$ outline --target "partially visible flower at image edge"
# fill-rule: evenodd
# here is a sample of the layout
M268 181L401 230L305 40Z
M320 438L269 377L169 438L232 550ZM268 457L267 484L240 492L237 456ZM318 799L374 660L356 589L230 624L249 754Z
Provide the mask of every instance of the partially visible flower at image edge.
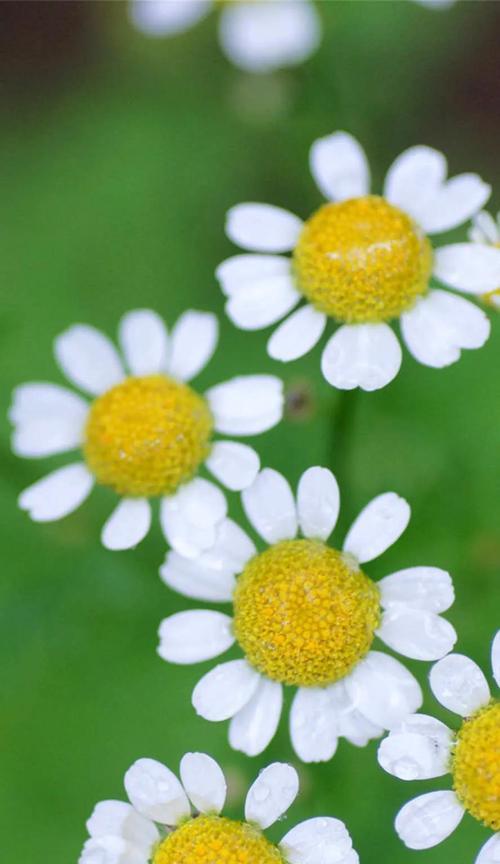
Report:
M456 829L466 812L487 827L496 832L481 849L474 864L497 864L500 860L500 701L492 696L485 676L475 662L463 655L453 653L436 663L430 672L430 685L436 699L448 710L458 715L462 721L460 728L454 731L432 716L418 714L409 717L383 740L379 748L378 761L386 771L402 780L424 780L452 774L453 790L432 791L409 801L400 811L395 822L396 831L406 846L414 850L428 849L442 842ZM493 674L496 684L500 687L500 630L493 640L491 655Z
M252 436L274 427L282 418L284 401L282 381L271 375L248 375L236 377L212 387L202 396L188 384L208 363L218 343L218 321L214 314L189 310L180 317L170 335L162 319L150 309L129 311L119 322L119 340L129 375L113 343L96 328L78 323L55 339L55 357L63 373L79 389L94 397L90 404L80 395L58 385L36 381L16 387L9 415L14 426L12 449L19 457L38 458L80 449L84 459L53 471L20 494L19 505L37 522L55 521L72 512L88 497L95 483L112 488L122 499L102 529L102 544L113 550L135 547L149 531L152 515L150 498L160 498L160 525L170 546L187 557L195 557L213 544L218 524L226 518L227 504L223 492L214 483L197 475L202 464L226 487L237 492L253 482L260 466L258 454L248 445L230 440L212 440L214 431L223 435Z
M307 59L318 47L321 36L321 22L312 0L229 0L225 2L205 0L132 0L129 7L131 23L145 35L155 37L173 36L186 30L203 18L214 8L220 7L219 28L219 39L223 52L233 64L248 72L265 73L284 67L297 65Z
M409 503L392 492L379 495L363 509L348 532L341 551L326 544L339 514L340 500L338 485L330 470L313 466L301 476L296 500L286 479L273 469L262 469L253 485L242 492L242 502L250 522L269 547L259 554L250 538L230 519L221 524L214 547L194 562L170 552L160 572L165 584L189 597L216 602L233 602L233 616L205 609L183 611L166 618L160 626L158 654L169 663L188 664L209 660L227 651L236 641L245 658L230 660L210 670L196 685L191 699L198 714L210 721L230 720L229 741L232 747L254 757L268 746L278 728L283 704L283 685L297 687L290 714L290 735L295 752L303 762L318 762L332 759L341 736L361 748L417 710L423 701L417 680L398 660L371 647L376 636L400 654L421 661L436 660L451 651L457 638L453 627L439 614L451 606L455 597L449 573L434 567L422 566L398 571L374 583L360 567L381 555L402 535L410 519Z
M110 800L98 802L87 824L88 835L78 864L133 864L178 864L182 861L195 861L199 864L235 864L320 864L359 864L359 859L344 823L332 817L315 817L300 823L287 832L278 845L272 843L263 832L281 818L293 803L298 793L299 779L294 768L284 763L273 763L262 771L250 788L246 796L244 821L237 821L220 815L225 803L227 788L225 777L217 762L204 753L187 753L180 762L180 779L162 763L152 759L138 759L125 774L125 787L130 803Z
M479 296L498 287L500 280L500 250L473 243L454 243L433 249L427 235L438 234L460 225L478 213L492 191L476 174L463 174L448 180L446 160L440 152L425 146L415 146L402 153L387 172L383 196L370 194L370 173L365 153L358 142L347 132L336 132L313 143L310 154L310 167L321 192L330 200L305 222L290 212L270 204L246 203L234 206L227 215L226 232L229 239L247 251L223 261L216 273L226 300L226 313L234 325L245 330L260 330L276 323L303 300L307 301L273 332L266 347L271 357L286 363L309 352L319 342L329 318L340 325L323 350L321 364L323 375L330 384L341 389L361 388L370 392L385 386L398 374L402 359L401 344L388 323L399 318L402 338L417 361L437 369L458 361L462 349L480 348L489 337L490 325L484 312L466 299L430 285L431 278L461 292ZM291 259L280 253L292 252Z
M485 211L481 211L472 220L472 225L468 234L470 242L484 244L500 250L500 211L495 218L489 213ZM499 309L500 309L500 280L497 288L483 295L482 299L488 304Z

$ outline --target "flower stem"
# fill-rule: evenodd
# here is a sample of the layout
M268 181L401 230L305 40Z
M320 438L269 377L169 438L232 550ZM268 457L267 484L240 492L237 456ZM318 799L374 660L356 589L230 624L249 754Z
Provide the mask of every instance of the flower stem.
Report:
M349 469L351 448L353 437L353 428L357 401L357 390L343 390L337 392L337 397L333 405L330 421L328 439L328 463L334 472L342 492L345 497L349 481Z

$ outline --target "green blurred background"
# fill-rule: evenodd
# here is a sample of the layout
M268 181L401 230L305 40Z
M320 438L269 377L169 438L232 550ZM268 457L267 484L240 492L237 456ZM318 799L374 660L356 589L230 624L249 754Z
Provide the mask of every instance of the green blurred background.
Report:
M332 424L341 398L320 379L318 347L309 357L281 368L267 359L264 348L268 334L240 334L224 320L222 298L213 276L215 265L234 251L222 232L227 207L245 199L273 202L306 216L321 202L306 165L312 139L343 127L361 138L368 151L377 185L394 156L413 143L428 143L448 153L451 173L476 169L498 189L500 129L498 62L500 3L464 1L449 11L432 11L402 2L324 2L319 5L326 33L319 53L301 68L269 78L251 78L230 67L215 44L215 16L173 40L148 40L129 28L124 2L3 2L0 11L2 220L0 233L2 278L0 365L4 415L12 387L27 379L62 381L51 354L52 338L73 321L89 322L114 335L119 317L131 307L152 306L172 322L186 306L215 310L222 318L221 346L198 382L202 387L245 371L281 373L290 392L288 421L258 440L263 462L285 472L293 484L310 464L328 464L341 476L344 508L336 539L368 498L391 488L409 498L414 513L410 527L396 546L368 569L375 578L409 565L432 564L451 570L459 596L449 616L459 632L458 648L489 668L489 644L498 623L500 553L498 492L500 320L495 312L490 342L445 371L422 368L406 354L398 380L381 392L346 397L351 426L337 437ZM23 461L10 455L8 424L3 420L0 527L4 560L1 590L2 685L0 710L2 861L75 863L85 836L84 823L96 799L123 796L122 776L132 759L148 754L176 767L184 750L205 749L221 761L231 780L230 813L240 814L244 788L267 761L293 759L285 718L269 751L253 761L228 749L226 727L197 719L189 703L192 686L211 664L185 668L169 667L155 655L158 621L175 610L197 605L169 592L157 575L166 548L157 525L136 552L108 553L98 544L100 527L113 505L113 496L99 489L77 513L53 525L34 525L15 507L18 492L56 465L59 460ZM416 854L405 849L392 831L392 819L401 804L416 793L446 787L448 779L407 785L383 773L376 761L376 744L358 751L343 741L331 764L299 767L303 792L275 837L297 821L318 814L338 815L348 823L363 864L471 862L488 833L467 816L456 834L441 847ZM429 666L409 663L424 684ZM235 495L229 506L239 514ZM426 709L438 710L427 696Z

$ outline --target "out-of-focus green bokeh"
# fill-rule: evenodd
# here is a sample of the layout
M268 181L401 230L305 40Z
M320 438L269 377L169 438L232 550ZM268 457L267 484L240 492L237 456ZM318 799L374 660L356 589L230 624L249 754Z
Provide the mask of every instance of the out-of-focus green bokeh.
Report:
M428 143L448 153L451 173L476 169L499 190L498 49L500 3L464 2L444 12L402 2L324 2L319 5L326 32L319 52L299 69L268 78L248 77L229 66L217 47L215 14L191 31L172 40L148 40L129 28L125 3L3 3L1 11L0 171L2 180L0 354L3 414L14 386L29 379L63 382L52 357L53 337L74 321L90 322L114 336L119 317L129 308L152 306L172 323L185 307L211 309L221 316L221 340L217 355L198 381L200 388L245 371L281 374L292 394L306 394L306 417L293 416L257 441L263 463L283 471L293 484L310 464L327 464L341 476L344 508L335 540L369 497L392 488L410 500L414 518L402 539L367 571L376 577L409 565L434 564L452 571L458 601L448 615L459 632L458 650L471 655L489 671L489 645L498 622L500 553L499 444L500 316L492 311L492 335L484 350L465 352L460 362L440 372L421 367L407 353L398 380L381 392L347 397L351 425L338 441L332 423L341 398L320 377L318 348L306 359L282 367L265 357L267 333L244 334L229 326L213 274L215 265L234 251L223 232L225 210L240 200L261 200L288 207L305 217L321 202L308 171L308 149L314 138L343 127L361 138L370 157L377 189L392 158L412 143ZM10 455L8 423L1 424L0 528L2 541L0 714L2 861L75 863L85 835L84 823L97 799L123 796L122 775L133 759L148 754L176 767L185 750L205 749L221 761L231 780L230 813L240 814L244 789L268 760L293 760L285 717L268 752L253 761L228 749L226 727L196 718L189 699L196 680L211 666L169 667L155 655L158 622L170 612L198 605L169 592L157 575L166 548L157 525L135 552L109 553L99 544L99 532L114 497L99 488L77 513L56 524L34 525L16 507L18 492L64 460L23 461ZM348 823L363 864L470 863L489 834L467 816L454 836L437 849L416 853L406 850L392 831L393 816L405 800L420 792L447 787L448 779L407 785L381 772L374 744L360 751L343 742L331 764L299 767L303 792L273 837L301 819L320 814L337 815ZM409 663L425 686L429 665ZM426 688L426 710L438 711ZM237 497L229 495L232 512L239 514Z

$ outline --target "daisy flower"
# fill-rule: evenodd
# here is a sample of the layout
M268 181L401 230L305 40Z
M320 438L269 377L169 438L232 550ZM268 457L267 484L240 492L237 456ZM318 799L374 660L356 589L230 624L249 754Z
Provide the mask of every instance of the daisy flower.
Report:
M290 731L294 750L304 762L327 761L335 754L339 736L361 747L417 710L422 700L421 688L408 670L393 657L372 648L375 635L402 655L421 660L434 660L451 651L456 639L453 627L438 614L450 606L454 598L450 575L434 567L416 567L396 572L375 584L360 567L385 552L405 530L411 515L407 502L390 491L377 497L364 508L348 532L341 551L327 544L339 512L339 486L330 470L313 466L300 479L296 501L285 478L273 469L264 469L241 497L249 521L268 546L259 554L246 534L229 519L221 524L214 548L193 563L174 553L168 555L160 573L166 584L190 597L233 603L233 618L214 610L185 611L168 617L160 626L158 655L170 662L186 664L210 659L228 650L236 641L245 656L216 666L197 683L192 698L197 713L211 722L231 719L228 738L232 747L253 756L264 750L276 732L282 710L283 684L298 688L291 708Z
M90 838L86 841L78 864L179 864L187 861L198 864L257 864L324 864L329 861L338 864L358 864L359 859L344 823L335 818L317 817L300 823L290 830L276 846L262 832L280 819L294 801L298 793L299 779L294 768L284 763L273 763L263 770L250 788L246 797L244 820L233 820L221 815L226 797L226 780L220 767L211 757L202 753L187 753L180 762L180 779L164 765L156 760L145 758L137 760L125 774L125 787L130 803L109 800L98 803L86 825Z
M128 373L114 344L96 328L78 323L55 339L55 358L61 370L75 387L91 395L92 402L57 384L32 382L15 389L9 417L14 425L12 446L15 453L26 458L42 457L79 449L80 459L53 472L22 492L18 503L35 521L54 521L75 510L87 497L95 483L112 489L122 498L102 529L102 542L108 549L125 549L137 545L149 531L152 514L149 498L160 497L160 525L169 544L184 556L194 557L213 544L218 524L226 518L226 498L217 485L197 475L202 464L228 489L239 490L252 483L259 469L259 457L248 445L229 440L213 441L214 434L243 436L260 433L278 424L283 412L282 382L271 375L253 375L237 377L213 387L202 396L188 384L209 362L218 341L218 319L210 313L187 311L180 317L169 336L163 320L151 310L134 310L125 315L119 323L119 341Z
M268 204L246 203L235 206L228 213L225 232L232 241L249 252L223 261L216 273L227 299L226 311L233 324L245 330L259 330L279 321L303 300L307 301L275 330L266 347L271 357L287 363L309 352L320 339L329 318L341 325L327 342L320 361L324 377L331 385L343 389L361 388L370 391L386 386L398 373L402 357L400 343L388 323L398 318L404 343L419 362L434 367L444 367L458 360L462 348L480 348L489 336L489 322L483 311L463 298L431 285L431 278L465 293L478 294L500 285L500 250L467 243L456 243L433 249L428 235L439 234L465 222L480 209L492 191L476 174L464 174L446 181L446 161L442 153L425 146L412 147L396 159L385 179L383 196L370 194L369 166L359 142L343 131L315 141L310 152L311 171L321 191L329 200L305 222L292 213ZM292 252L291 258L279 253Z
M396 777L406 780L429 779L451 774L453 790L433 791L411 800L400 810L395 823L396 831L407 847L418 850L432 847L440 843L453 832L466 812L497 833L484 844L474 864L496 864L500 859L500 706L498 698L492 698L487 680L479 667L468 657L458 654L450 654L432 667L430 675L431 688L437 700L447 709L462 718L457 732L431 716L417 714L408 718L381 743L378 756L381 766ZM500 687L500 630L492 644L493 678Z
M487 211L481 211L472 219L472 226L469 231L469 238L471 242L483 244L500 250L500 211L497 215L496 220ZM500 309L500 280L497 288L484 294L482 299L486 302L495 307Z
M299 64L309 57L318 47L321 35L319 16L311 0L228 0L222 3L211 0L132 0L130 7L130 18L135 27L146 35L157 37L173 35L184 31L206 16L215 5L222 6L219 21L219 39L223 52L233 64L246 71L254 73L265 73L281 68Z

